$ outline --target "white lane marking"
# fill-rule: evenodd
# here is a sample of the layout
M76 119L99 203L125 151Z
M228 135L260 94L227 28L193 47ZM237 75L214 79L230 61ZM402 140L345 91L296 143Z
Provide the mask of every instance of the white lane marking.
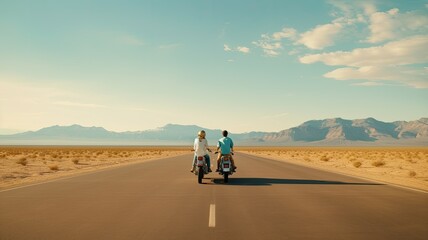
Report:
M215 227L215 204L210 204L209 220L208 226L211 227Z

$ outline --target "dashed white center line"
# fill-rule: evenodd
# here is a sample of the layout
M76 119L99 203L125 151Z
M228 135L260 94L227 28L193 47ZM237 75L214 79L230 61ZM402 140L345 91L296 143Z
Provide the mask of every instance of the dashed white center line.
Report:
M215 227L215 204L210 204L209 220L208 227Z

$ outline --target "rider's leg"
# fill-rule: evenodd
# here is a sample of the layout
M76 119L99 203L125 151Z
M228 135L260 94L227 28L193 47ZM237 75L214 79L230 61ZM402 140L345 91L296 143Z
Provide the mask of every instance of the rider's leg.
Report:
M210 158L209 154L206 154L205 157L207 164L209 172L210 170L211 172L211 165Z
M195 169L196 159L196 153L193 158L191 171L192 173Z
M218 153L217 162L217 170L221 169L220 168L220 165L221 153Z
M235 169L237 168L235 164L234 160L231 154L229 156L234 170Z
M234 172L236 168L235 161L232 156L232 154L229 154L230 161L232 164L233 170Z

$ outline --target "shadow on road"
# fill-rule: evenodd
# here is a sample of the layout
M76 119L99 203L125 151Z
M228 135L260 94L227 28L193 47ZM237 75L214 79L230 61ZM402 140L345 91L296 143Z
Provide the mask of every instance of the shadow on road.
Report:
M352 183L336 181L319 180L297 179L286 179L264 178L230 178L228 185L252 186L270 186L274 184L292 184L323 185L383 185L385 184L373 183ZM224 184L223 179L213 179L213 184Z

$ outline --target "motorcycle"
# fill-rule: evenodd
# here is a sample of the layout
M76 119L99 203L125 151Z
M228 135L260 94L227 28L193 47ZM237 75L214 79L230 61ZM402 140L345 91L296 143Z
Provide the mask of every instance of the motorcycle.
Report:
M198 183L201 184L204 177L204 175L209 173L208 170L207 162L206 161L205 156L196 156L196 164L194 173L198 176Z
M228 183L229 179L229 176L233 174L233 168L231 160L229 155L225 155L220 157L220 165L219 174L222 175L223 175L224 181L224 183ZM217 154L218 152L214 153ZM231 153L232 155L234 154L232 153Z

